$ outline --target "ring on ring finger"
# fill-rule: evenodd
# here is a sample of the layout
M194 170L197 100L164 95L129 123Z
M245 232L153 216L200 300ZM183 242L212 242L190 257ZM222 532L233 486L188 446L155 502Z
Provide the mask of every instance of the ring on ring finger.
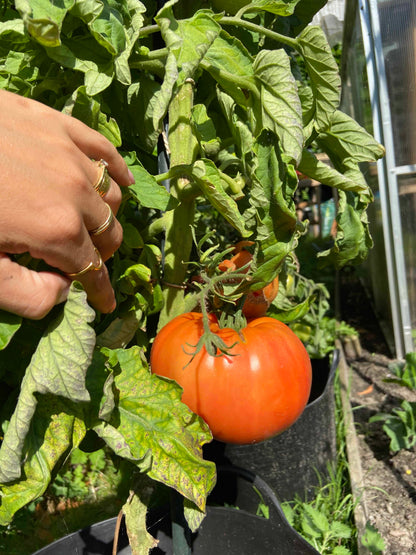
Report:
M92 260L89 264L79 271L74 273L67 273L66 275L70 278L74 280L75 280L82 276L91 271L100 271L103 265L103 260L100 253L97 248L93 247L99 262L95 263Z
M111 185L111 179L107 168L108 164L105 160L101 159L98 163L98 167L102 170L97 181L93 186L96 192L103 198L109 190Z
M114 220L114 215L111 208L109 204L105 203L107 207L108 211L108 215L106 219L101 225L94 229L89 231L90 236L94 236L95 237L100 235L106 231L112 224Z

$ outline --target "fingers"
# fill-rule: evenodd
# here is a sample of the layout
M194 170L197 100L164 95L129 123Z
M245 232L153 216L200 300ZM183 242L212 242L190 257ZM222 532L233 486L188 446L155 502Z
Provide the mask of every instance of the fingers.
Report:
M71 283L69 279L56 273L48 272L36 272L24 267L13 261L6 255L0 253L0 308L27 318L34 319L41 319L57 304L66 300L70 284Z
M123 236L123 231L119 222L115 219L113 211L109 203L106 203L107 211L106 219L105 217L98 226L92 229L89 229L89 234L93 243L98 249L104 261L108 260L121 244Z
M111 312L116 308L116 303L114 291L111 285L107 269L102 259L98 249L94 249L90 259L76 272L67 276L72 279L81 282L87 294L89 302L98 310L105 313Z
M29 250L30 254L35 258L42 258L51 266L57 268L74 280L80 281L84 287L91 305L99 311L105 313L112 312L115 307L115 296L105 264L100 263L101 259L106 260L111 256L120 245L122 240L122 227L116 219L112 218L111 225L101 234L96 237L90 235L89 230L93 230L103 224L108 219L111 207L102 200L91 187L90 195L84 195L85 215L74 209L70 210L68 206L55 207L47 220L49 225L45 227L39 242L41 249L36 242ZM49 236L50 240L45 239Z
M95 267L97 260L96 247L103 261L108 260L122 242L122 228L116 217L122 197L119 185L127 186L134 181L122 157L107 139L78 120L35 101L0 91L0 97L9 108L2 117L2 132L0 136L0 190L2 201L0 205L0 253L18 253L27 252L65 274L78 272L91 264ZM0 305L11 311L35 318L45 314L63 294L71 280L57 273L36 273L20 266L2 254L2 271L11 275L7 288L0 291ZM91 304L102 313L115 309L114 293L104 264L100 269L89 271L78 278L84 286ZM110 178L102 197L93 189L103 175L103 169L97 165L100 159L107 161ZM21 278L26 293L20 295L19 282Z
M104 159L108 164L108 170L113 179L121 186L127 186L133 183L134 179L122 157L114 146L102 135L98 132L85 126L82 122L74 118L62 115L67 118L66 124L68 132L71 138L81 151L86 154L89 158L97 160Z

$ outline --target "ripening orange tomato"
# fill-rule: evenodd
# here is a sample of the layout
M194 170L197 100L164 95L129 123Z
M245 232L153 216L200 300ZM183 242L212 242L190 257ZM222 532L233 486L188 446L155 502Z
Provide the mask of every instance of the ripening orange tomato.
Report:
M279 278L275 277L269 284L264 287L254 291L250 291L247 295L244 303L242 309L244 315L248 320L265 316L270 305L277 295L279 286ZM243 247L253 244L251 241L241 241L235 245L235 253L232 258L222 261L218 267L221 271L236 270L250 263L253 258L252 254ZM243 271L248 271L248 267L247 269Z

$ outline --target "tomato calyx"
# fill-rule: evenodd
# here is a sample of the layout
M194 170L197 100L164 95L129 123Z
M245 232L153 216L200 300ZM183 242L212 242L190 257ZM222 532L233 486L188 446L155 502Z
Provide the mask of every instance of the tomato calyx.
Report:
M210 277L202 271L197 284L200 290L198 294L203 326L204 331L196 345L186 344L193 350L184 352L192 357L188 363L190 363L196 355L204 347L209 355L216 357L225 355L229 356L233 356L232 350L236 343L227 345L219 335L213 331L212 327L220 329L227 327L234 329L238 332L246 326L247 322L242 313L241 308L234 311L233 313L221 312L219 317L210 309L212 292L218 284L227 278L223 275L214 276ZM240 280L246 276L240 272L232 271L233 277Z

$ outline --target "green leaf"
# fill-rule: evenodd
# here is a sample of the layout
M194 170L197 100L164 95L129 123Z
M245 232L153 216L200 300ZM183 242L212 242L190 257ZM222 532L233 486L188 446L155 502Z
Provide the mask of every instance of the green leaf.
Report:
M362 179L357 180L339 172L334 168L319 160L313 153L306 149L303 149L302 157L297 169L308 177L328 186L337 188L344 191L363 192L370 195L368 186Z
M77 38L66 38L64 43L54 48L46 47L46 52L48 56L59 64L66 68L84 73L84 83L86 88L86 92L89 96L93 96L103 91L111 85L114 75L114 64L108 53L101 47L97 43L91 36L84 36Z
M287 165L283 162L277 137L271 132L263 130L254 147L254 151L257 156L257 165L246 169L251 173L252 183L250 198L251 211L254 212L253 225L257 234L256 239L260 244L261 257L259 267L253 275L253 287L261 288L269 283L277 276L281 262L296 246L303 227L297 220L296 211L293 199L293 195L297 185L297 179L295 171L292 166Z
M25 32L25 28L23 20L18 18L0 22L0 47L5 49L6 52L10 50L12 45L16 49L17 46L21 47L22 45L29 46L30 41L28 36Z
M181 85L186 79L193 77L201 61L214 41L218 36L221 28L209 12L200 10L193 14L191 18L177 21L174 16L171 3L167 3L159 12L156 17L156 21L160 27L162 35L168 48L175 56L179 72L177 85Z
M0 525L4 526L10 523L16 511L42 495L45 491L50 482L53 469L71 449L79 445L85 434L85 426L83 422L81 408L79 404L69 402L61 397L46 394L40 397L37 403L34 418L29 424L24 443L24 461L21 479L1 486ZM20 461L15 460L16 463L20 472Z
M99 102L87 95L85 85L75 90L71 96L66 102L64 107L63 112L80 120L90 127L98 131L117 147L121 146L122 142L119 128L117 123L113 118L109 118L102 112Z
M129 168L135 179L135 183L129 187L129 191L139 203L141 205L148 208L153 208L164 211L167 210L169 205L173 200L171 196L163 185L158 184L154 177L137 161L135 164L130 166Z
M293 527L295 523L295 511L291 506L289 502L284 502L280 505L284 513L284 515L289 524Z
M302 108L297 91L296 82L292 74L289 57L283 49L273 50L261 50L254 62L253 67L256 79L260 82L262 118L263 128L274 131L280 140L283 151L290 161L299 162L303 146Z
M105 347L110 349L125 348L135 336L140 324L140 314L132 311L125 316L115 318L105 330L97 336L97 345L101 347Z
M350 527L342 522L334 521L335 522L331 522L330 527L331 534L336 538L338 538L347 539L351 537L352 533L352 531Z
M294 16L291 20L293 28L293 32L297 35L311 22L315 14L323 7L327 4L328 0L300 0L297 4L294 11Z
M347 166L349 161L356 163L371 161L375 161L385 155L385 149L368 132L349 116L338 110L331 115L329 128L324 132L318 136L317 141L336 163L338 161Z
M333 548L332 555L351 555L351 551L345 547L343 546L336 546Z
M172 98L175 85L178 79L178 71L175 57L172 52L169 52L165 62L165 71L163 81L161 87L155 94L151 105L152 109L151 115L152 113L153 128L160 133L162 132L162 123L164 118L167 113Z
M209 155L214 154L219 150L220 142L217 136L217 132L213 120L208 116L206 106L202 104L196 104L192 110L192 118L191 122L196 136L204 152Z
M341 85L337 64L333 56L325 35L320 27L316 26L308 26L297 38L297 47L304 59L307 71L309 75L314 96L314 112L315 126L318 131L324 131L329 127L332 115L339 106Z
M3 350L9 343L22 324L22 317L10 313L0 309L0 350Z
M245 106L248 101L248 91L258 91L254 74L252 57L246 48L239 40L222 30L207 52L201 65L205 68L226 92L239 104Z
M119 455L127 458L136 464L152 478L172 487L196 504L200 509L204 511L206 497L215 483L215 468L213 464L202 459L202 445L211 440L211 435L205 423L180 402L181 388L173 382L151 374L139 348L133 347L126 350L116 350L111 353L111 357L116 357L121 370L115 377L115 385L117 389L119 400L118 406L109 424L99 426L95 429Z
M322 513L311 505L304 503L302 506L304 510L302 514L301 521L302 529L304 533L312 538L321 538L325 533L329 531L329 523L324 513Z
M367 547L372 554L377 555L382 553L386 549L386 545L384 540L381 536L377 529L371 524L367 521L365 528L365 533L361 537L361 542L363 546Z
M275 318L285 323L290 323L303 317L310 309L311 304L314 300L316 296L312 295L299 303L292 303L289 299L285 298L281 295L279 298L279 292L278 295L269 308L267 315Z
M102 45L108 52L114 56L118 55L125 49L126 41L122 18L120 14L114 7L110 7L106 2L102 2L103 8L99 15L92 20L89 25L93 36L94 36L98 43Z
M68 299L61 313L50 325L41 339L23 378L19 398L0 450L0 482L8 482L19 479L21 472L21 462L25 439L38 403L37 393L58 395L77 402L90 400L85 384L85 375L91 360L95 342L95 332L88 324L95 318L95 312L87 305L85 292L72 284Z
M389 370L392 376L386 377L383 381L392 383L396 383L405 387L411 390L416 390L416 352L410 352L405 355L405 361L393 363L389 365Z
M267 12L284 17L292 15L296 6L300 0L253 0L244 7L244 12L264 11Z
M337 226L337 234L332 248L322 252L318 253L318 257L326 264L333 263L335 267L340 268L344 266L348 263L353 264L358 264L364 261L367 256L369 249L374 245L369 230L366 210L369 201L362 202L360 198L349 191L345 192L340 190L337 214L336 218Z
M21 14L23 20L29 34L41 44L48 47L58 46L61 44L60 37L60 33L63 21L69 10L74 6L75 0L63 0L58 3L52 0L16 0L15 4L16 8Z
M239 232L242 237L247 237L251 235L250 231L246 229L245 221L239 210L236 202L225 192L224 187L226 183L222 178L220 172L213 162L207 159L196 161L193 167L192 176L205 197L220 214Z
M232 96L218 89L217 93L218 99L224 115L228 123L230 131L232 135L236 151L240 155L242 159L248 158L248 162L250 165L254 142L254 137L252 132L246 122L240 116L238 107ZM234 156L230 156L230 160L238 161Z
M184 508L184 515L189 527L192 532L197 532L200 526L206 515L206 513L198 508L195 504L188 500L189 499L184 498L183 502Z
M141 495L133 494L127 502L123 505L122 509L125 516L126 525L131 551L133 555L148 555L149 551L158 545L158 541L147 532L146 525L146 517L148 509L148 505L150 500L146 492L140 491Z

